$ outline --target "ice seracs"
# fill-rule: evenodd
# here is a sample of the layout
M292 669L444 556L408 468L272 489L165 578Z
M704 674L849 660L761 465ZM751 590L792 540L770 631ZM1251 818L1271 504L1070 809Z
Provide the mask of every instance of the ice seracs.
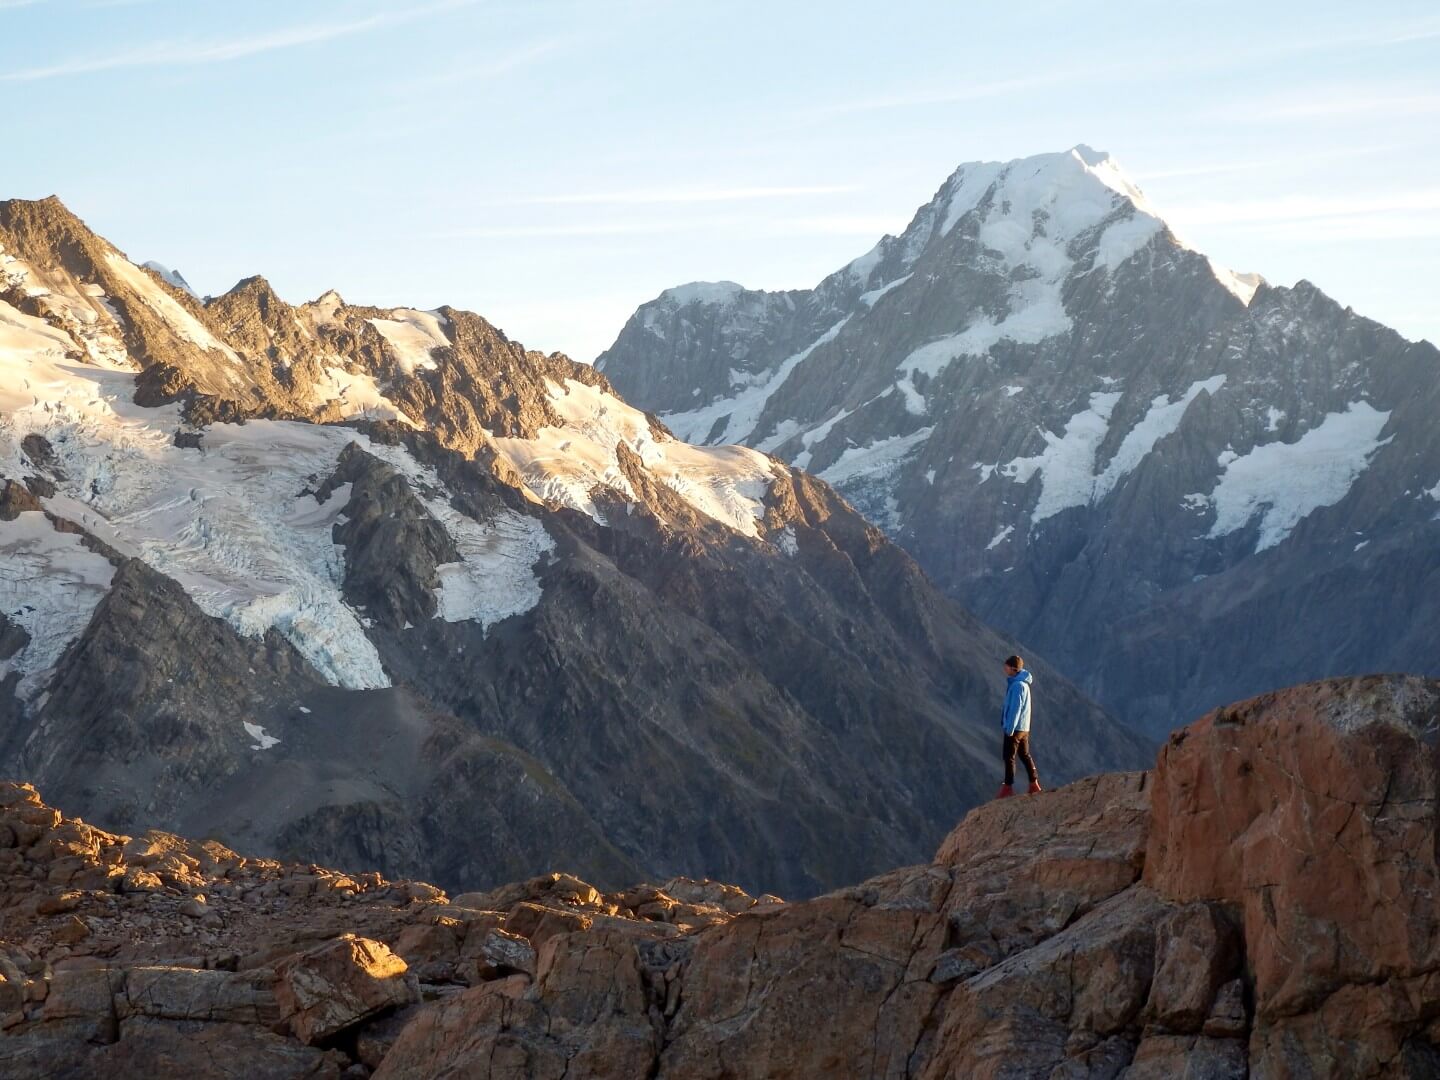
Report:
M0 520L0 613L8 623L23 632L26 640L0 661L0 681L13 672L20 676L16 691L21 700L30 700L43 689L45 678L66 649L83 631L109 588L115 569L106 557L86 547L80 535L60 530L41 511L24 511L10 521Z
M13 478L46 471L58 489L41 501L56 517L71 520L125 556L137 557L178 582L205 613L225 620L247 637L278 629L326 680L348 689L380 688L391 683L362 618L343 598L344 552L331 538L350 495L346 484L319 501L313 493L349 443L360 442L435 493L446 490L437 477L398 447L380 446L349 428L286 421L252 420L245 424L213 424L198 434L198 444L176 445L176 433L185 430L177 405L149 409L134 404L135 370L87 364L65 332L0 300L0 471ZM55 531L43 514L29 512L0 526L0 608L30 639L5 665L22 673L21 694L32 693L68 643L82 631L114 573L108 560L84 548L78 535ZM437 602L442 618L490 624L533 607L541 595L532 566L551 546L540 522L507 512L483 524L456 512L445 497L426 496L429 508L451 533L463 560L441 568ZM379 391L372 377L330 368L315 394L342 400L344 415L402 414ZM120 276L135 280L154 309L200 345L226 350L188 313L132 266ZM43 469L20 448L27 436L43 437L50 456Z

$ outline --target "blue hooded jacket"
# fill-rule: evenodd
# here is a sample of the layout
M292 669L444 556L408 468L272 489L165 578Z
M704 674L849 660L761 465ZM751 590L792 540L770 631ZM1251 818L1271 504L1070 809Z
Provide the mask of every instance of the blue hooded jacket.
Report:
M1031 711L1031 693L1030 686L1032 679L1030 671L1023 669L1014 675L1009 677L1002 719L1002 725L1005 735L1011 735L1030 731Z

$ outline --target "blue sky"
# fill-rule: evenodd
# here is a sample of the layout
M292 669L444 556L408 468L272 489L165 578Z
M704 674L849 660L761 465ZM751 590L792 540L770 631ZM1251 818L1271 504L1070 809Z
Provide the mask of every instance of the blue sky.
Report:
M0 0L0 197L56 195L131 256L177 266L200 292L218 292L257 272L295 303L334 287L355 304L471 307L529 346L590 359L609 343L635 306L673 283L724 278L763 288L807 287L907 222L959 162L1061 150L1081 141L1113 153L1185 239L1226 265L1287 285L1304 276L1352 307L1415 337L1440 338L1440 12L1433 2L1255 4L1072 2L663 3L658 0L478 0L197 3L192 0Z

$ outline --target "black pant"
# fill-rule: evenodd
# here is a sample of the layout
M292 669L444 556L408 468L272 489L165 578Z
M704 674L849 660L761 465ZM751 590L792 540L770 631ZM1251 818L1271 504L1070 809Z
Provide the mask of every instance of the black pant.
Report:
M1017 754L1025 767L1032 784L1038 781L1038 772L1029 748L1029 731L1004 736L1003 753L1005 768L1005 784L1013 786L1015 779L1015 762Z

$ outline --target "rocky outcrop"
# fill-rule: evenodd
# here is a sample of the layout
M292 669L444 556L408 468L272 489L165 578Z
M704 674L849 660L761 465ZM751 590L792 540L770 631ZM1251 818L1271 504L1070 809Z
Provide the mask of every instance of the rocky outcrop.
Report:
M515 1003L541 971L576 959L559 945L573 936L609 932L633 944L674 941L747 912L780 904L773 896L756 900L730 885L683 879L607 895L560 873L454 898L426 883L243 857L214 842L194 843L160 831L132 837L104 832L47 806L29 784L2 783L0 787L0 1074L15 1080L100 1076L138 1076L288 1080L369 1076L415 1022L429 1023L433 1004L476 990Z
M639 308L596 364L623 394L689 440L751 444L826 478L978 616L1028 641L1126 722L1159 736L1218 703L1344 671L1408 670L1437 675L1436 513L1440 496L1440 439L1432 419L1440 405L1437 350L1359 316L1304 280L1289 288L1225 270L1183 244L1109 156L1080 145L1065 153L960 166L904 230L809 289L767 294L724 282L673 287ZM1300 641L1285 635L1295 624L1310 628Z
M1152 827L1144 880L1162 896L1176 903L1223 902L1244 944L1249 989L1256 1016L1251 1056L1272 1075L1302 1075L1304 1061L1334 1061L1334 1075L1430 1075L1440 1064L1433 1042L1440 1011L1440 933L1433 898L1437 893L1435 737L1440 721L1440 685L1415 678L1373 677L1296 688L1215 711L1171 739L1156 764Z
M675 879L607 893L564 873L451 896L430 885L253 858L160 832L127 839L61 816L26 785L0 785L0 1064L6 1076L131 1075L314 1077L752 1078L855 1077L1247 1078L1431 1078L1440 1062L1440 917L1436 913L1436 731L1440 724L1440 683L1396 675L1312 683L1215 711L1171 739L1152 772L1096 775L1051 792L990 803L968 814L929 861L806 901L788 903L709 880Z
M313 1046L382 1014L398 1010L419 1000L418 985L407 979L407 963L382 944L348 934L284 962L277 970L276 999L281 1017L302 1042Z
M758 1077L837 1075L888 1077L1427 1077L1436 1069L1440 922L1433 910L1436 792L1433 735L1440 718L1440 683L1377 676L1301 687L1219 711L1174 737L1154 772L1093 778L1045 795L990 804L970 814L928 865L901 870L811 901L755 911L676 941L635 943L608 929L573 927L542 947L534 983L518 1000L482 987L429 1008L400 1034L379 1075Z

